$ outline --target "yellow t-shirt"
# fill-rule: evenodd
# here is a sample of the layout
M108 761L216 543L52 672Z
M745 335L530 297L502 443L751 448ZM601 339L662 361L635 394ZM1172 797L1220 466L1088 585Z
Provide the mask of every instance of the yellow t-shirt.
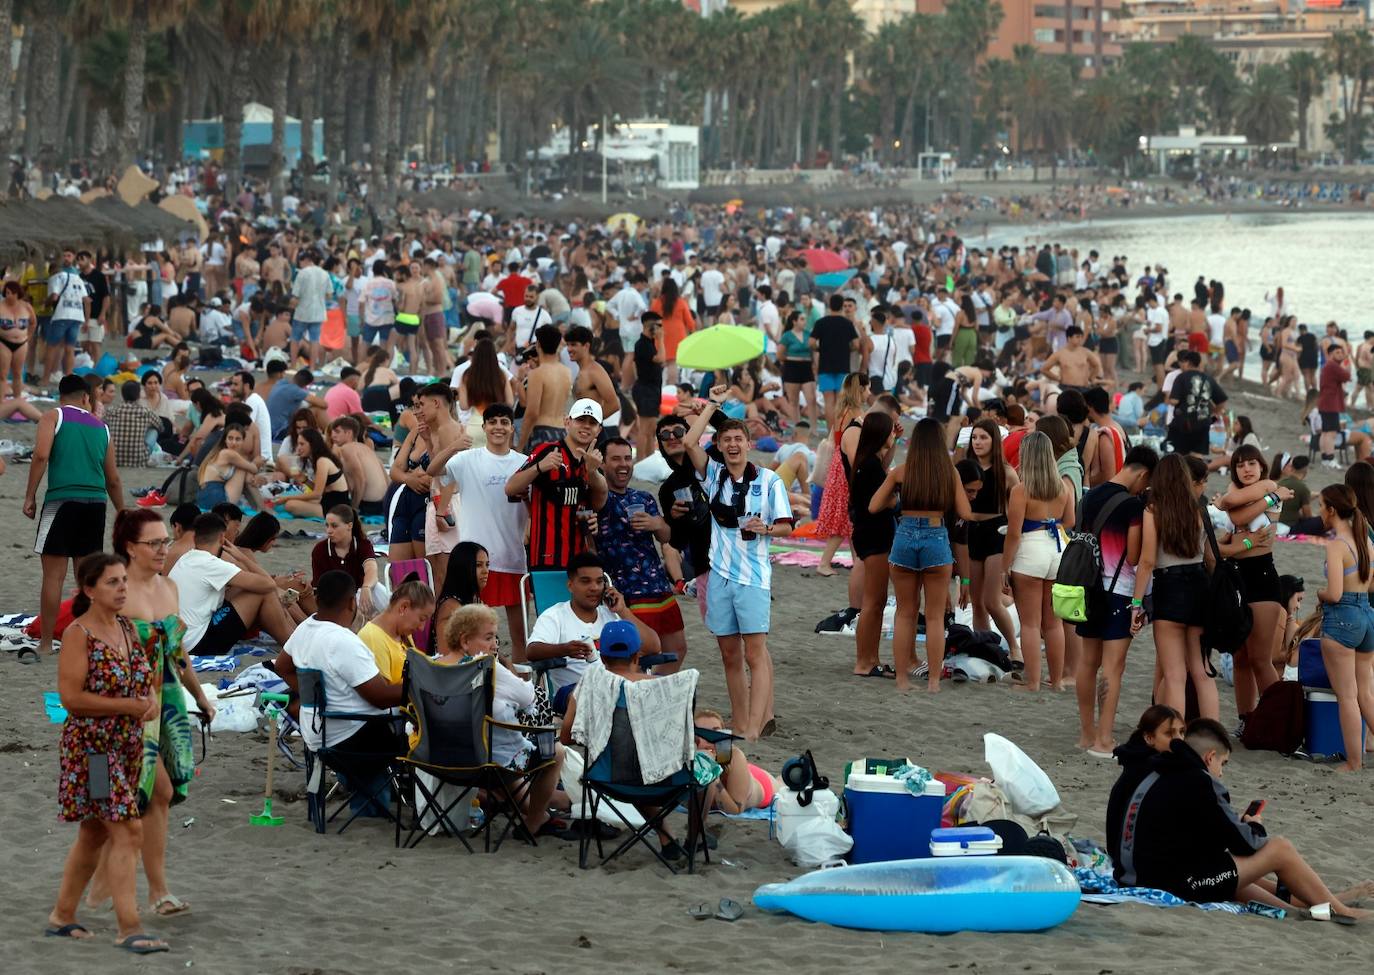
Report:
M373 622L369 622L358 632L358 637L373 653L378 669L385 680L393 684L400 684L407 650L415 648L412 640L407 637L404 643L394 639Z

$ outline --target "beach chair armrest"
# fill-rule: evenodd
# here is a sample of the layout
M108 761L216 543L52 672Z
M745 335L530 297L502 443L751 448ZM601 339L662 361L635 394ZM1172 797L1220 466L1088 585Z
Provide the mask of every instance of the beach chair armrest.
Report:
M502 721L492 718L488 718L489 723L493 726L508 730L524 733L549 733L558 731L555 726L534 726Z
M694 733L699 737L711 744L718 744L724 741L740 741L745 740L743 736L735 735L727 731L720 729L710 729L694 726Z

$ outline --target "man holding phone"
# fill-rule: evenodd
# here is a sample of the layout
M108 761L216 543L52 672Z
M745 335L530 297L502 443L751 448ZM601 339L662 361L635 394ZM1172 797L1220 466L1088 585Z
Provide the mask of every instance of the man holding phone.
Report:
M660 513L657 502L651 493L629 487L634 468L633 448L629 441L617 436L605 441L605 472L608 488L607 497L597 512L597 550L629 606L643 622L659 635L662 653L677 654L677 661L660 665L657 673L673 673L680 668L686 652L684 625L674 592L655 542L668 543L672 531Z
M699 443L716 410L708 407L696 416L686 436L685 448L706 496L711 521L710 564L706 625L717 638L723 660L734 728L750 742L772 734L776 726L773 716L773 670L765 639L771 625L771 564L768 550L771 539L791 535L794 519L786 487L775 472L749 462L750 434L745 422L729 419L717 426L716 444L722 460L712 459ZM720 385L710 389L710 401L717 409L728 395L728 387Z
M570 694L598 652L597 647L603 627L618 618L632 622L640 633L642 651L647 655L658 654L660 646L658 635L627 606L622 594L609 585L603 563L595 554L583 553L573 557L567 567L569 600L555 604L540 614L530 632L526 653L529 661L563 658L567 666L548 672L553 692L552 704L556 711L562 711Z

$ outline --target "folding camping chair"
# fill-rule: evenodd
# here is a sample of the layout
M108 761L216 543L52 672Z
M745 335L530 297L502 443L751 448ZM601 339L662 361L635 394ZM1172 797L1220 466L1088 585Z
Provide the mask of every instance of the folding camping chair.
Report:
M402 842L399 797L396 820L396 847L414 848L429 833L421 809L437 810L436 825L449 835L456 835L470 854L475 851L450 816L478 788L505 801L487 816L483 829L485 851L498 849L508 832L519 825L517 796L536 774L556 762L555 728L504 723L492 717L496 659L484 655L453 665L438 665L413 649L408 651L403 682L406 714L420 733L405 756L398 759L414 772L425 772L443 785L454 786L458 793L446 803L441 801L439 787L432 790L419 775L411 775L416 792L415 813L408 837ZM535 734L536 749L526 770L517 772L493 762L491 744L493 729ZM498 814L505 820L493 848L491 831ZM537 840L520 828L516 833L534 846Z
M433 584L428 560L423 558L409 559L390 562L387 568L387 576L390 587L393 591L399 586L412 574L433 590ZM427 619L422 627L414 633L412 639L417 647L426 648L430 646L430 631L433 621Z
M328 740L327 730L329 721L383 722L396 727L398 720L395 716L331 711L328 706L322 672L317 669L303 668L297 670L301 707L313 709L312 728L320 734L321 746L316 752L304 747L307 784L307 813L318 834L326 832L328 826L350 803L342 803L327 816L327 805L332 792L325 789L324 772L328 769L349 782L355 799L361 793L366 804L353 812L338 830L340 834L370 805L381 810L388 818L393 818L385 793L389 787L400 797L404 791L394 768L396 758L394 754L352 752L325 744Z
M567 575L564 570L537 570L526 573L522 578L520 585L522 597L521 604L522 619L527 642L532 628L533 621L529 613L529 603L532 598L534 605L534 619L554 604L568 600Z
M691 761L666 778L654 783L644 783L624 691L622 687L616 703L609 740L598 757L588 756L581 781L582 797L581 820L595 823L598 811L605 800L614 800L605 805L631 834L607 856L597 829L585 830L579 842L579 866L585 870L588 866L590 846L595 842L599 864L604 865L629 850L638 842L643 843L663 865L676 875L677 869L663 854L656 835L658 827L685 799L688 813L687 870L694 874L696 850L701 846L705 860L709 863L709 850L702 841L701 829L704 824L706 789L697 783ZM645 823L637 829L614 803L633 805L640 811ZM727 733L697 728L696 733L704 737L735 738ZM660 678L666 681L686 677L694 672L689 671ZM645 807L654 807L656 812L645 812Z

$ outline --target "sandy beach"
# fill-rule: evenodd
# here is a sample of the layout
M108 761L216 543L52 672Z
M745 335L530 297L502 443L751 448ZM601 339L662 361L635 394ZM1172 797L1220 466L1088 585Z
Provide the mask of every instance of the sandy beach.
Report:
M249 826L247 817L260 809L266 762L264 740L252 734L217 734L186 803L172 809L168 859L172 890L193 905L193 914L170 920L148 918L147 930L172 942L171 954L139 960L112 949L113 916L85 911L81 918L97 936L84 943L42 937L74 826L59 823L55 799L59 726L46 722L41 694L55 688L55 660L23 667L9 653L0 659L0 767L7 867L0 875L0 894L10 906L0 918L8 974L191 969L223 975L392 972L405 968L526 973L703 971L823 973L842 967L1032 973L1358 971L1368 964L1371 926L1360 929L1132 905L1082 906L1065 925L1044 934L928 936L853 932L763 913L748 903L755 886L799 875L761 822L722 824L713 863L693 876L669 876L644 850L606 869L578 870L575 844L543 839L536 850L509 842L495 855L467 855L456 841L430 839L414 851L394 850L391 831L375 821L356 824L343 836L315 834L307 824L299 772L278 776L277 810L287 821L277 830ZM861 756L908 756L931 769L985 773L981 735L992 730L1015 740L1049 773L1078 823L1073 834L1101 841L1107 794L1117 767L1077 751L1077 714L1072 694L1013 695L1009 686L946 685L943 694L899 696L890 682L851 677L852 641L812 634L815 621L844 605L845 574L825 580L804 570L780 567L774 572L772 652L776 663L778 734L748 751L774 773L786 758L810 747L823 773L838 783L845 762ZM1374 804L1374 772L1340 777L1324 766L1239 750L1225 778L1237 805L1263 797L1269 831L1289 836L1335 889L1374 876L1374 839L1360 832L1364 811ZM0 583L0 611L36 611L39 577L30 523L20 512L26 465L13 465L0 480L0 532L9 553ZM1232 390L1236 408L1253 416L1267 451L1300 449L1298 407ZM702 671L699 704L725 710L727 700L715 643L687 604L688 664ZM1122 739L1148 701L1154 649L1147 630L1132 645L1117 728ZM1306 577L1310 607L1320 578L1320 548L1286 541L1275 551L1279 569ZM730 896L747 906L737 923L691 920L689 906ZM268 557L273 571L306 563L309 542L289 540ZM126 489L153 483L158 471L124 471ZM1235 724L1231 691L1221 687L1223 723ZM33 425L14 425L4 436L32 440ZM1312 471L1313 489L1331 481L1331 472Z

